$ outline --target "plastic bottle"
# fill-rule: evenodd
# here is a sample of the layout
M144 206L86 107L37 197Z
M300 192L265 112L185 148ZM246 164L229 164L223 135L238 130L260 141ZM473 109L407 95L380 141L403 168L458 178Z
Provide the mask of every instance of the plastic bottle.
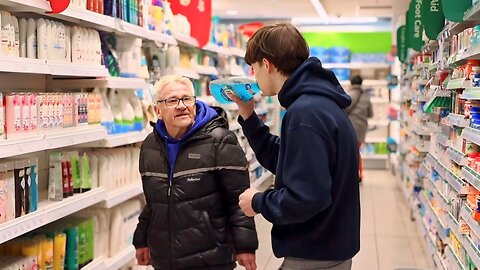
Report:
M80 166L81 166L81 193L86 192L91 190L92 186L92 182L90 170L89 161L88 155L85 153L83 153Z
M48 46L47 43L50 42L47 38L47 21L41 18L37 20L37 55L38 59L46 60L48 54L47 50Z
M38 194L38 162L37 158L31 158L29 162L31 171L30 172L30 211L33 212L37 210L38 208L39 195Z
M28 58L35 59L37 58L37 34L36 29L37 29L35 20L31 18L27 20L27 50L26 48Z
M20 34L19 23L18 19L14 16L12 16L12 24L14 31L14 41L13 52L13 56L18 57L20 57Z
M13 54L14 38L14 34L12 35L13 26L12 25L12 21L10 13L9 13L5 11L0 11L1 17L1 39L0 44L1 50L1 54L8 56L12 56Z
M63 198L62 180L61 161L61 152L52 152L50 154L49 177L49 187L48 192L49 196L49 200L56 201L61 201Z
M26 58L27 56L27 20L24 18L20 18L19 23L19 43L19 53L20 57Z
M26 181L25 183L24 161L22 160L17 160L14 162L15 196L15 218L18 218L26 214L25 211L25 189Z
M72 54L71 37L71 29L69 26L65 26L65 58L66 62L72 62Z

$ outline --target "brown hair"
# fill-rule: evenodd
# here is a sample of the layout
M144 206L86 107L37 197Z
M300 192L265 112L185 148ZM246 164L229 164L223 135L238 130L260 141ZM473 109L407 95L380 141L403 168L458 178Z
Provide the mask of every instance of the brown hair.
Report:
M283 75L290 76L309 56L309 50L306 42L297 28L290 24L280 23L282 24L268 25L263 27L256 31L247 43L247 48L245 58L247 64L259 63L261 66L263 58L264 58L273 63L273 64Z

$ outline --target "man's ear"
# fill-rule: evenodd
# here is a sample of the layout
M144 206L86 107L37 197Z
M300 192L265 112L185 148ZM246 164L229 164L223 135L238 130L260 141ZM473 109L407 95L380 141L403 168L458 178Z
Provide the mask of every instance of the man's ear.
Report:
M276 69L272 62L271 63L268 59L264 58L263 58L262 62L263 64L263 68L265 68L267 72L267 73L271 73L272 72Z
M162 120L160 119L162 119L162 115L161 111L159 107L160 107L158 103L155 107L155 109L158 119Z

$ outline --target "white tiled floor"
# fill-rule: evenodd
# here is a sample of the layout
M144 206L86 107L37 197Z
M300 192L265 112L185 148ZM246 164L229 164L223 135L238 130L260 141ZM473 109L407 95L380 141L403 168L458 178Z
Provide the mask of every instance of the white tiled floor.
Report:
M366 171L364 181L361 185L362 226L361 231L361 250L354 259L353 270L398 270L433 269L430 257L425 255L425 249L423 241L418 233L414 222L410 220L410 212L399 185L399 180L388 171ZM271 248L270 233L271 225L260 216L256 216L256 221L260 244L257 254L257 270L277 270L283 260L274 257ZM242 266L236 269L243 269Z

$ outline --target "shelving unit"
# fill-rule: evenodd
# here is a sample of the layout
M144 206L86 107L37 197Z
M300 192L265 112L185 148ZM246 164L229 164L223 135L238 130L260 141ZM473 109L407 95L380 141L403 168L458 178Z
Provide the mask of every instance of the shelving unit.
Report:
M34 212L13 220L0 224L0 244L50 223L69 215L96 204L104 200L106 196L105 190L101 187L84 193L75 195L60 202L53 202L49 201L45 202L40 202L38 210Z
M134 245L132 245L123 249L120 253L113 257L109 258L105 260L105 270L117 270L134 259L135 257L135 250L133 246Z
M85 126L87 127L69 128L62 130L58 130L52 131L46 134L38 135L30 135L24 138L10 139L0 141L0 158L4 158L26 154L32 153L45 150L50 150L87 143L102 140L107 138L107 131L103 128L99 126Z
M136 131L125 133L110 135L103 139L84 144L80 146L87 147L110 148L127 145L137 143L143 142L150 132L146 130L141 131Z
M107 193L107 195L105 199L99 206L105 208L112 208L130 199L140 195L143 194L143 190L142 185L141 183L135 183L128 186L122 188L116 191L111 192Z

